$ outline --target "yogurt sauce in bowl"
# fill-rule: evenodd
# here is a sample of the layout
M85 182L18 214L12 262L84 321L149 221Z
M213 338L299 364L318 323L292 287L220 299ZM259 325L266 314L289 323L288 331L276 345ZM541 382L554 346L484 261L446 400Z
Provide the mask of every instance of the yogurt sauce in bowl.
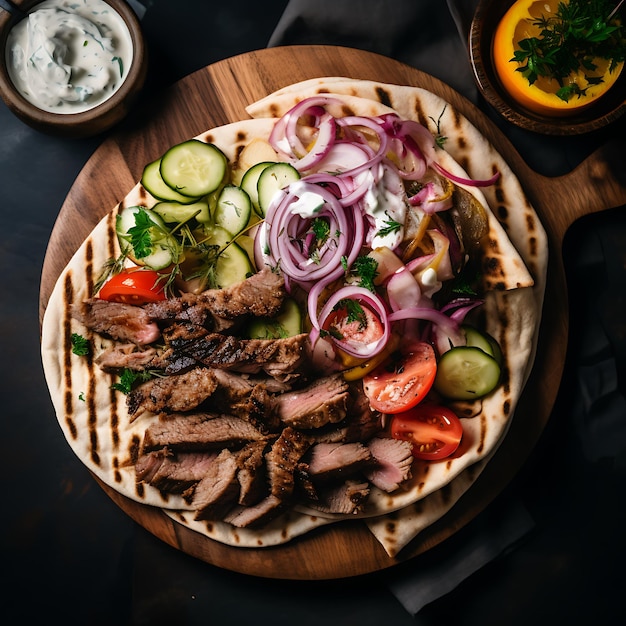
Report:
M42 110L54 113L79 113L94 108L109 98L120 88L129 72L133 56L133 46L129 29L120 15L108 4L100 0L45 0L12 28L7 38L6 48L7 68L11 80L25 99Z

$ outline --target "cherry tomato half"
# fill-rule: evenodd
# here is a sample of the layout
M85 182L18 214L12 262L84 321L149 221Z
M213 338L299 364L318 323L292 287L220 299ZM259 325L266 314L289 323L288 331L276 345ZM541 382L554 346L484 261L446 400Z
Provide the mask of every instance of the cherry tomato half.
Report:
M163 300L166 298L163 286L162 276L153 270L149 270L137 267L123 270L109 279L103 286L100 291L99 297L105 300L133 304L141 304Z
M381 412L393 414L405 411L413 407L423 399L432 387L437 371L437 365L435 353L431 345L425 342L416 342L404 349L399 359L395 359L382 364L369 374L363 378L363 388L372 408Z
M384 331L381 321L369 307L361 303L355 303L358 308L352 314L347 306L340 307L335 310L329 315L324 324L324 329L339 341L368 344L378 340L382 336Z
M391 437L408 441L413 444L413 456L418 459L429 460L436 460L448 457L456 451L461 441L463 433L463 428L460 420L455 413L446 407L432 404L422 403L406 412L400 413L393 416L390 425Z

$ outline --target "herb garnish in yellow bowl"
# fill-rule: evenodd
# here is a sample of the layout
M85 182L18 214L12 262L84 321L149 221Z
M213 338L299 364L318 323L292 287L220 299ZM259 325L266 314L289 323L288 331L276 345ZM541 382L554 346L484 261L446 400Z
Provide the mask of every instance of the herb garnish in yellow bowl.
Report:
M498 25L493 41L493 59L496 72L502 85L513 98L529 110L545 115L562 116L577 112L593 103L612 87L620 75L626 56L626 30L618 13L623 1L616 4L605 0L519 0L511 6Z

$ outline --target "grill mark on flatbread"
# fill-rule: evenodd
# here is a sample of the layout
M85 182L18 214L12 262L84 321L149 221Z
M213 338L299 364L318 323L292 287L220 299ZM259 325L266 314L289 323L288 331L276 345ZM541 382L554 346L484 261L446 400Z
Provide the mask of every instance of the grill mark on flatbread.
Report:
M236 147L234 155L233 164L233 170L236 170L240 168L240 161L241 155L245 147L243 144L241 145Z
M391 94L385 89L379 86L376 89L376 93L379 100L383 104L393 109Z
M120 212L125 208L132 206L139 205L143 205L147 203L151 197L149 193L141 184L137 184L133 190L134 194L132 198L127 197L119 203L117 208L118 210L113 212L114 215Z
M340 107L341 115L347 117L353 116L356 114L353 108L345 104Z
M428 128L428 117L421 106L421 103L416 99L414 108L415 118L419 123Z
M117 238L115 229L116 217L115 212L111 212L108 217L107 238L108 254L110 258L115 258L117 255ZM91 292L94 290L90 290L90 294Z
M112 462L113 469L114 479L115 482L120 483L122 482L122 476L119 467L119 458L116 456L114 456Z
M110 410L109 412L110 436L114 452L113 455L113 465L115 468L114 477L114 481L118 483L122 482L122 476L119 470L119 458L115 451L119 450L120 444L119 417L117 399L117 395L114 389L110 385L109 390L109 402Z
M111 438L114 450L118 450L120 445L119 418L117 398L118 393L112 388L109 389L109 403L111 408L109 416L111 428Z
M78 434L76 424L73 418L74 414L73 403L73 390L71 370L71 335L72 331L71 326L71 307L74 300L74 293L72 281L72 272L68 271L65 277L63 294L64 298L63 339L64 352L63 357L63 375L65 391L64 396L65 422L74 441Z
M130 439L128 446L128 452L130 463L134 466L139 458L141 447L142 439L139 435L135 434ZM144 483L139 481L133 481L135 486L135 491L139 498L144 500L145 494Z
M494 255L488 254L483 261L483 271L485 286L487 290L497 290L501 291L506 289L505 276L503 268L499 258L499 248L497 240L490 238L488 242L488 248Z
M397 525L396 522L390 519L386 522L384 526L384 530L386 534L386 541L390 544L395 544L395 538Z
M469 171L471 164L470 159L464 156L464 157L460 158L459 161L458 161L463 170L468 171Z
M96 377L92 355L88 354L85 362L87 371L88 389L82 391L86 391L87 413L87 421L89 433L90 449L90 454L93 461L96 465L101 465L101 458L99 450L100 445L98 433L98 408L95 401L96 395ZM85 262L85 268L83 277L83 281L86 286L88 294L93 291L93 260L94 256L93 245L91 238L86 241L84 256Z
M484 449L487 431L487 417L482 413L478 418L480 421L479 442L477 448L477 452L481 455Z

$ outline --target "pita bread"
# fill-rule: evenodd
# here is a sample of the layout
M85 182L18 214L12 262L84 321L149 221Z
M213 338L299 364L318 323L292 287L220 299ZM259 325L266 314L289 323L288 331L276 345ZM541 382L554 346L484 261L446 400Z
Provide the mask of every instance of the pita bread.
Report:
M435 133L439 132L446 137L445 150L472 178L485 179L498 170L502 175L494 185L481 190L491 210L524 262L534 280L533 287L501 294L491 293L485 304L488 319L496 319L498 308L519 314L512 326L530 331L517 343L516 366L513 371L516 400L520 394L532 368L544 295L548 257L547 235L519 182L504 159L477 129L442 98L424 89L339 77L326 77L313 79L290 85L250 105L247 110L254 118L277 114L284 107L288 108L304 98L319 95L340 95L368 99L390 107L404 117L418 121ZM476 480L506 433L507 425L498 439L494 441L490 455L464 470L444 487L421 499L390 514L366 520L367 526L380 542L390 556L394 556L423 530L447 513ZM521 366L526 361L525 371Z
M488 178L497 170L502 175L493 188L466 188L488 209L493 259L504 280L493 284L484 304L487 329L501 344L506 357L502 385L491 395L463 408L476 417L462 417L464 432L463 446L455 456L440 463L416 462L412 480L394 495L374 489L361 518L392 557L422 530L449 510L474 481L505 435L532 363L544 291L547 249L545 232L506 162L470 123L437 96L417 88L401 87L335 77L310 81L290 86L249 106L248 112L254 117L205 132L197 138L217 144L231 161L235 161L242 148L254 137L268 137L277 116L308 95L331 94L343 100L347 110L362 115L375 115L395 109L401 116L418 120L435 132L437 124L448 140L440 156L445 168L462 177ZM131 499L164 509L174 520L210 538L232 546L251 547L278 545L322 525L339 522L346 517L321 514L303 509L289 511L260 531L236 529L225 523L195 521L183 497L164 494L149 485L135 482L134 463L146 426L157 417L146 414L134 421L130 421L124 399L110 390L114 379L100 371L91 359L77 357L71 353L71 333L85 334L85 329L70 315L70 304L88 298L103 262L119 252L114 226L116 213L126 206L141 204L149 206L157 201L138 183L112 212L99 223L73 257L59 279L49 301L42 328L42 356L46 378L61 428L73 450L85 465L105 483ZM101 350L107 347L107 340L98 339Z

